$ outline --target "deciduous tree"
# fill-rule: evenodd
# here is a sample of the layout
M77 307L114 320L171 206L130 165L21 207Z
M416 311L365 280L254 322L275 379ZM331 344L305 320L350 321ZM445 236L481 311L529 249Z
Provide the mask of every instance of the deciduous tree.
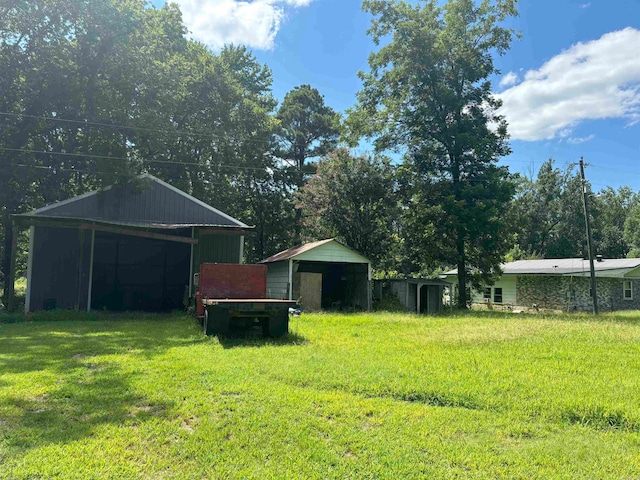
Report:
M420 243L430 248L436 261L458 265L459 306L466 307L467 276L475 272L486 278L498 273L501 260L512 243L511 228L505 212L515 189L507 168L495 165L499 159L509 153L506 121L496 113L501 101L492 95L489 77L497 72L492 56L506 53L514 33L500 24L517 13L514 0L487 0L477 3L472 0L451 0L442 7L434 0L414 2L382 0L365 0L362 7L375 17L369 32L377 45L385 44L369 57L370 72L360 74L364 85L358 96L359 104L350 119L350 128L357 133L365 133L376 137L375 144L378 149L396 148L405 150L406 167L413 172L412 185L415 189L410 208L422 219L412 223L418 237L426 240Z
M304 213L304 233L311 240L333 237L338 238L373 261L375 267L388 269L394 260L392 256L396 246L397 237L393 231L393 224L397 217L398 209L395 189L394 170L388 159L378 157L352 156L347 149L337 149L318 163L317 172L300 192L298 206Z

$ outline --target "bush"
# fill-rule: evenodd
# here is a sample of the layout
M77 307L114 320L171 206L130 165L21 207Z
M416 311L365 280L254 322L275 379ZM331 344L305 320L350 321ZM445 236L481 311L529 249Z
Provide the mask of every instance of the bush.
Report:
M373 308L376 311L399 312L406 312L407 309L396 296L392 295L385 295L382 299L374 303Z

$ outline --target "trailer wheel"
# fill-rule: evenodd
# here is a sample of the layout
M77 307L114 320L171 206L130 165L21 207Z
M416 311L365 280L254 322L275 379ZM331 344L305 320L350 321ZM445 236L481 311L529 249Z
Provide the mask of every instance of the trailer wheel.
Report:
M207 309L205 309L203 323L203 331L205 335L208 335L208 325L209 313Z

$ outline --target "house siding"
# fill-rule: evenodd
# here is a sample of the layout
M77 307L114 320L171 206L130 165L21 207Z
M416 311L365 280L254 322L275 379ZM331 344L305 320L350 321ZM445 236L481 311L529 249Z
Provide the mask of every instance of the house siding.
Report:
M493 298L493 293L495 288L502 288L502 305L517 305L517 296L516 292L517 286L517 278L514 276L505 276L498 279L492 287L492 295L490 303L494 303ZM484 288L479 291L475 290L472 291L472 303L487 303L484 298Z
M592 300L589 294L591 280L587 277L545 276L531 276L518 276L517 293L518 305L530 307L535 304L539 307L568 311L592 311ZM633 300L627 300L623 299L623 281L630 279L616 278L602 278L597 278L598 305L600 310L605 311L640 309L640 280L631 280L633 285Z

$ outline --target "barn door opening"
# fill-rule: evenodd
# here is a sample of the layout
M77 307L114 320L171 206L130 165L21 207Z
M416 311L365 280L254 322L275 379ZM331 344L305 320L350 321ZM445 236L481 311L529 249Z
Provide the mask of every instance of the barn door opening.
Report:
M101 232L96 232L94 251L92 294L92 309L101 309L118 311L127 310L154 311L169 311L182 308L185 289L189 284L190 260L190 245L181 243Z

